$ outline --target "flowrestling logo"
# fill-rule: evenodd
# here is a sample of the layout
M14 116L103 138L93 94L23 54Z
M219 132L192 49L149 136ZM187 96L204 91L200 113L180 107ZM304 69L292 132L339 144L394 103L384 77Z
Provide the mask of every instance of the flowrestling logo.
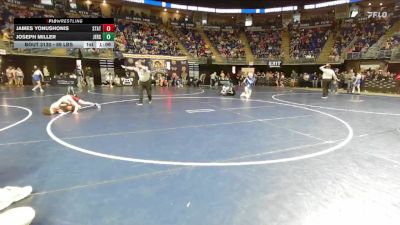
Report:
M388 17L388 13L387 12L383 12L371 11L372 12L367 12L368 16L368 18L384 18Z

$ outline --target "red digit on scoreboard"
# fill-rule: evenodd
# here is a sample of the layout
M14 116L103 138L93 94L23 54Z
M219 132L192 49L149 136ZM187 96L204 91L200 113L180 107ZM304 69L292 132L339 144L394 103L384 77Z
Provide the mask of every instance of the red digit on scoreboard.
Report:
M103 32L114 32L115 30L115 25L113 24L103 24Z

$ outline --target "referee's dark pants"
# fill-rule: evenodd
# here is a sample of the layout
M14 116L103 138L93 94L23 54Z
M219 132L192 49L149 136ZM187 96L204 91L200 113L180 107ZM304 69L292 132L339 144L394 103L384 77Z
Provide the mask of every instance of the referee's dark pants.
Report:
M327 97L328 95L328 90L330 86L330 84L332 80L330 79L323 79L322 84L323 92L323 96L321 97Z
M153 100L152 99L151 88L152 90L151 85L151 79L147 80L149 81L142 82L144 81L139 81L139 103L143 103L143 93L144 89L146 90L148 97L149 101Z

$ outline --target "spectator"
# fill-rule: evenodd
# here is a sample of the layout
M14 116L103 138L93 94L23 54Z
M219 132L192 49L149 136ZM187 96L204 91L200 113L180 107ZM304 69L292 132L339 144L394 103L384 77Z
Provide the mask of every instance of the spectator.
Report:
M16 85L19 86L23 86L24 73L23 72L19 66L16 70Z
M84 81L84 73L80 66L77 65L74 71L75 76L76 74L77 80L77 84L78 88L82 89L85 84Z
M42 88L41 83L44 79L44 77L42 71L40 71L40 70L35 64L34 66L34 71L32 76L34 81L36 84L32 90L33 91L34 91L38 88L41 90L39 91L43 93L44 91Z
M297 25L292 25L288 27L291 39L290 48L290 57L295 60L302 59L309 59L311 60L316 58L320 53L330 33L330 29L329 27L305 28L301 28Z
M294 87L296 82L297 76L298 76L296 71L294 70L292 70L291 75L291 87Z
M180 28L175 28L174 30L179 33L179 40L192 56L197 57L211 57L212 53L209 47L203 39L200 34L196 32L197 31L193 28L189 28L184 27Z
M274 27L267 29L264 31L246 31L247 38L249 42L250 47L254 56L258 58L262 58L275 59L280 57L281 51L280 46L281 48L281 39L280 30Z
M87 66L86 69L85 73L86 77L86 81L88 85L88 88L92 90L94 89L94 76L92 68L89 66Z
M241 58L245 57L245 53L243 44L242 44L237 31L233 30L229 31L215 30L206 30L206 34L207 34L210 40L217 49L222 56L227 59L234 58Z
M117 24L116 35L116 51L118 51L136 54L164 55L169 55L176 56L183 55L178 46L178 42L173 37L168 34L166 29L161 25L152 24L146 23L136 23L120 20L119 20Z

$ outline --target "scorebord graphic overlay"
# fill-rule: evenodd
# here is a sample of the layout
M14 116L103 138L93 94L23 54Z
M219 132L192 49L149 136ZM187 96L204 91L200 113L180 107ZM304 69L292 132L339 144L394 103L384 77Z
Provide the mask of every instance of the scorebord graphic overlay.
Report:
M115 29L114 18L32 18L14 18L14 48L114 48Z

